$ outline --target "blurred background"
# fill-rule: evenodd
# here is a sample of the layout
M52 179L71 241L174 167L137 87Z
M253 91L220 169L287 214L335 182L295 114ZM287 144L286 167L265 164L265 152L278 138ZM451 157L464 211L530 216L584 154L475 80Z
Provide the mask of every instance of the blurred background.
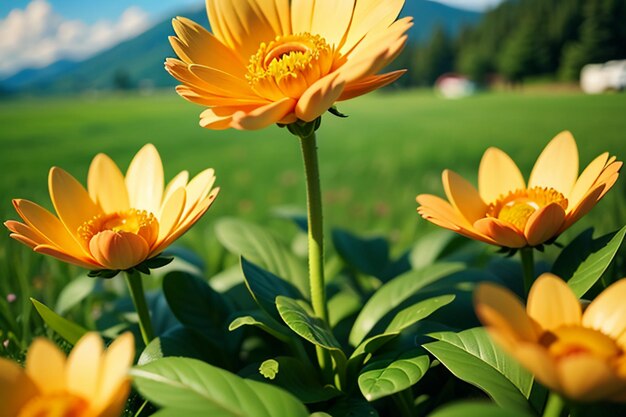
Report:
M412 245L420 234L435 230L416 215L415 195L423 192L442 194L440 171L449 167L475 181L481 155L488 146L497 146L511 154L527 177L538 154L553 136L566 128L574 133L580 148L582 167L603 151L625 158L626 116L626 0L407 0L402 15L416 18L406 50L393 66L410 70L398 83L383 91L338 105L350 117L344 120L327 115L318 134L327 224L365 233L378 233L390 238L399 253ZM216 169L222 193L200 225L183 242L201 248L210 239L212 221L223 216L236 216L272 225L283 233L294 233L276 213L305 211L304 188L298 142L285 131L273 126L260 132L210 131L197 126L201 108L179 98L174 91L175 81L163 69L164 58L174 55L167 40L173 16L184 16L209 27L202 0L114 0L96 3L79 0L12 0L0 2L0 185L0 213L4 219L16 217L10 202L12 198L27 198L51 208L47 192L47 171L54 165L62 167L84 182L90 161L99 151L109 154L124 170L133 155L144 143L153 142L162 154L168 179L184 168L194 173L210 166ZM612 193L574 233L593 223L602 231L610 231L626 223L623 179ZM5 251L9 240L6 233L0 237L0 248Z

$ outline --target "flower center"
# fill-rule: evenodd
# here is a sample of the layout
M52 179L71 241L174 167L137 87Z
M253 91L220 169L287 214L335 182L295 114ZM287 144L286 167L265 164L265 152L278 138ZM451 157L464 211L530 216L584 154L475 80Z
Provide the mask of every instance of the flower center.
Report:
M86 222L77 231L87 245L92 238L100 232L108 230L119 233L123 232L135 234L141 236L150 245L155 241L158 235L158 222L153 214L143 210L130 209L125 211L99 215Z
M330 72L334 58L334 50L321 36L308 33L280 36L268 44L262 43L257 52L250 60L246 77L252 88L259 94L269 99L275 100L285 97L299 98L309 86Z
M550 354L559 359L580 354L589 354L607 360L617 359L623 353L612 338L598 331L591 329L578 326L562 327L544 334L539 342L547 347Z
M555 203L559 204L564 210L567 209L568 203L567 199L559 192L551 188L545 188L535 187L530 189L517 190L512 192L505 196L502 196L497 200L489 205L487 212L488 216L497 218L514 226L520 231L524 231L529 218L538 210L550 204Z
M34 397L22 407L17 417L85 417L90 405L82 398L66 393L58 393Z

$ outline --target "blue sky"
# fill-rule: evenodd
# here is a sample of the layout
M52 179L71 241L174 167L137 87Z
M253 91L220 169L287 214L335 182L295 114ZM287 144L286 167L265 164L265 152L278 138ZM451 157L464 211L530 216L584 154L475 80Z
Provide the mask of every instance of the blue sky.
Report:
M204 0L0 0L0 81L26 68L42 68L61 59L82 60L123 41L138 35L156 23L177 13L182 13L193 7L203 8ZM473 10L483 10L498 3L503 0L435 0L442 3Z

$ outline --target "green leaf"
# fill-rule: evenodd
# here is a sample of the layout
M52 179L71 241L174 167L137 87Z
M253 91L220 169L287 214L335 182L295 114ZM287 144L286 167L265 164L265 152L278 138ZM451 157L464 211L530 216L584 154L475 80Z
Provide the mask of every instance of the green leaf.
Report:
M276 310L275 303L276 297L281 295L296 299L303 299L301 293L291 283L256 265L242 257L241 260L241 266L245 279L246 284L251 294L259 306L266 312L277 320L279 317Z
M259 369L260 374L266 378L273 381L278 374L279 372L279 363L273 359L264 361L260 366Z
M464 265L459 263L447 264L443 263L429 266L420 270L410 271L401 275L385 284L377 291L373 295L364 306L356 320L350 334L349 341L351 345L357 346L383 317L419 291L430 284L446 276L463 269Z
M306 362L290 357L278 357L271 360L276 362L278 371L273 380L267 382L289 391L301 401L306 404L316 403L326 401L343 394L331 385L322 385L317 378L319 372L312 366L310 362ZM260 380L259 374L252 376L253 379Z
M165 357L182 357L198 359L207 362L213 363L222 356L206 339L195 332L180 325L169 330L149 343L142 353L138 361L138 365L143 365Z
M456 295L444 295L437 297L431 298L417 303L400 311L393 319L385 331L385 333L392 332L399 332L431 315L436 311L454 301Z
M206 281L187 272L175 271L167 274L163 281L163 293L174 316L184 325L206 336L222 339L226 333L227 321L231 313L228 305L220 294L213 290Z
M379 417L379 414L373 406L362 398L352 397L347 397L337 402L329 411L329 414L335 417Z
M580 234L574 241L564 249L553 265L552 272L567 281L569 286L580 299L600 278L610 264L620 247L626 234L626 226L616 232L605 235L597 239L592 239L593 230L589 229Z
M448 231L437 231L420 238L411 251L409 257L410 262L412 269L418 270L434 263L455 238L457 236L453 233Z
M229 330L233 331L244 326L254 326L262 330L280 340L287 343L290 341L292 334L287 327L278 322L261 310L247 312L247 315L241 316L234 319L229 326Z
M31 297L31 301L38 312L47 325L57 333L70 344L75 345L82 336L88 332L86 329L62 317L40 302Z
M194 359L178 358L165 358L134 368L131 372L135 385L142 396L151 402L168 410L170 416L178 415L183 416L204 414L213 417L308 417L309 413L302 403L290 394L272 385L244 379L224 370Z
M308 341L316 345L331 351L337 351L341 352L341 347L326 323L314 315L310 308L305 302L296 300L283 296L276 297L276 306L281 317L286 324L290 328L297 334Z
M331 328L333 328L342 321L356 313L362 308L362 301L360 296L352 290L344 289L335 295L328 301L329 321Z
M530 406L527 400L530 395L533 381L532 375L522 368L516 361L511 358L500 348L494 344L487 334L484 328L474 328L459 333L447 332L434 333L429 335L439 340L422 346L430 352L457 377L462 380L478 387L487 393L500 407L509 408L528 409Z
M389 244L385 239L380 237L362 238L340 229L333 229L332 234L333 244L339 255L349 264L361 272L378 278L382 278L389 263Z
M444 406L432 413L427 417L472 417L476 416L485 417L535 417L537 416L524 410L509 408L504 409L496 405L485 402L466 401Z
M55 309L58 314L62 315L69 311L72 308L77 305L92 293L97 282L96 279L86 276L82 276L67 284L59 295Z
M305 297L309 297L308 271L302 261L288 249L287 245L275 237L268 230L256 225L236 219L229 218L219 220L215 227L215 232L218 239L229 251L238 254L268 271L292 283Z
M392 356L376 358L374 362L369 363L361 372L358 378L358 384L362 394L370 402L402 391L417 383L429 369L430 361L428 354L421 348L402 353L396 353Z

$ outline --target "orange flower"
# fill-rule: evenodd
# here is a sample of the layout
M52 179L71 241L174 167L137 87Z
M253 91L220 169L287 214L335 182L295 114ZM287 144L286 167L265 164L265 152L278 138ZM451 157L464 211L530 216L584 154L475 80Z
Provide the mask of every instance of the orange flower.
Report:
M134 359L134 339L131 333L126 333L113 342L105 353L100 336L96 333L89 333L80 339L68 358L52 343L45 339L36 339L28 350L25 369L8 360L0 358L0 417L74 416L79 417L117 417L121 415L130 390L128 371Z
M566 283L552 274L542 274L532 286L525 309L518 298L504 288L491 284L481 284L475 292L475 308L478 316L496 342L536 376L541 383L571 399L584 402L604 400L626 402L626 322L626 279L622 279L605 290L583 312L580 303Z
M453 171L445 170L442 175L444 188L448 201L432 195L418 195L417 202L421 205L418 210L422 217L437 225L474 239L508 248L534 247L553 240L591 210L600 199L607 193L617 180L622 163L605 153L599 156L578 176L579 163L576 143L570 132L565 131L556 136L546 147L536 162L527 186L519 169L509 156L497 148L491 148L486 151L481 161L479 170L478 189Z
M300 120L310 122L318 118L337 101L347 100L367 93L391 83L406 71L396 71L380 75L374 75L389 64L402 51L407 39L406 32L412 25L411 17L395 21L404 4L404 0L205 0L212 34L193 21L180 17L172 21L177 37L170 37L171 45L180 59L167 59L165 66L168 72L184 84L177 87L177 92L188 101L208 107L201 115L200 126L212 129L234 128L247 130L260 129L274 123L289 124Z
M193 225L208 209L218 194L219 188L211 190L215 180L213 169L207 169L188 182L188 172L182 171L164 188L163 168L159 154L153 145L146 145L134 157L125 176L108 156L99 153L93 160L88 173L88 191L75 179L61 168L53 167L49 174L49 191L57 216L38 205L27 200L17 199L13 201L16 210L25 223L14 221L5 222L6 227L12 232L11 237L31 247L34 251L53 256L61 260L93 270L127 270L159 254Z

